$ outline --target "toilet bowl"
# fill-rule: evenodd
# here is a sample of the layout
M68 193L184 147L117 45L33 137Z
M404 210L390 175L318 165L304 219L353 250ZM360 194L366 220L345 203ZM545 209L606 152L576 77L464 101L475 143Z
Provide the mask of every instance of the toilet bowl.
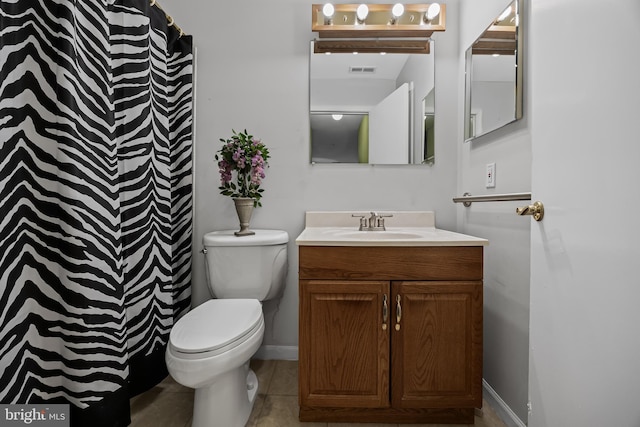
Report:
M195 389L192 427L244 427L249 417L258 392L258 381L255 373L248 368L250 359L260 347L264 334L264 320L261 301L279 296L285 281L287 264L286 251L288 236L286 232L277 230L254 230L257 235L238 238L232 235L232 231L206 233L204 239L208 284L213 295L218 297L196 307L176 322L171 331L165 357L168 371L176 382ZM246 272L252 262L259 266L258 273Z
M257 394L258 383L254 373L248 367L249 359L258 349L262 341L264 330L264 320L260 301L253 299L235 299L231 300L210 300L195 308L177 322L171 331L166 356L167 367L172 376L178 383L195 389L194 402L193 426L244 426L250 415L253 404Z

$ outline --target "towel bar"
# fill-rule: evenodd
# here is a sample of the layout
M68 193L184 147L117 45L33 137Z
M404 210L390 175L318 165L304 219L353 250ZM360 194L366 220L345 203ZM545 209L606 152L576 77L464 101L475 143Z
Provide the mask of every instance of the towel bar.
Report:
M454 197L452 202L458 203L462 203L466 207L470 207L472 202L484 202L507 201L531 200L531 195L530 191L525 193L494 194L489 195L477 196L473 196L469 193L464 193L462 197Z

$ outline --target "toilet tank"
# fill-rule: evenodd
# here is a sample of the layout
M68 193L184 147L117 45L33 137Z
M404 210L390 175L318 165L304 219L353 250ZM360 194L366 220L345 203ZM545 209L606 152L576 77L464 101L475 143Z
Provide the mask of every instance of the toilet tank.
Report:
M253 230L256 235L237 237L231 229L227 231L216 231L205 234L203 238L206 273L209 288L215 298L219 299L232 298L251 298L263 301L280 297L284 288L288 265L287 256L288 232L280 230Z

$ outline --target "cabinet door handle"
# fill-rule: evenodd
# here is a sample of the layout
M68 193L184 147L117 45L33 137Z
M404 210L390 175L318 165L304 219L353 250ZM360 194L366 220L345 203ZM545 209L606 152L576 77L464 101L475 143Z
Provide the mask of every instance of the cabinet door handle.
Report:
M385 330L387 329L388 311L388 299L386 294L384 294L383 297L382 313L383 319L382 329Z
M397 295L396 300L396 323L395 327L396 331L400 331L400 323L402 315L401 299L401 295Z

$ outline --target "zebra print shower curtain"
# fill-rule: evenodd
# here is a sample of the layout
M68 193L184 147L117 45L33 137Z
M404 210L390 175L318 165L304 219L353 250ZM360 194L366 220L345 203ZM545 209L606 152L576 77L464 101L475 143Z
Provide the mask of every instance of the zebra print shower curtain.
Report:
M129 397L150 388L167 375L164 354L171 325L190 306L192 203L192 40L168 26L164 13L146 0L2 0L0 11L0 402L5 403L70 403L72 426L124 426L129 424Z

